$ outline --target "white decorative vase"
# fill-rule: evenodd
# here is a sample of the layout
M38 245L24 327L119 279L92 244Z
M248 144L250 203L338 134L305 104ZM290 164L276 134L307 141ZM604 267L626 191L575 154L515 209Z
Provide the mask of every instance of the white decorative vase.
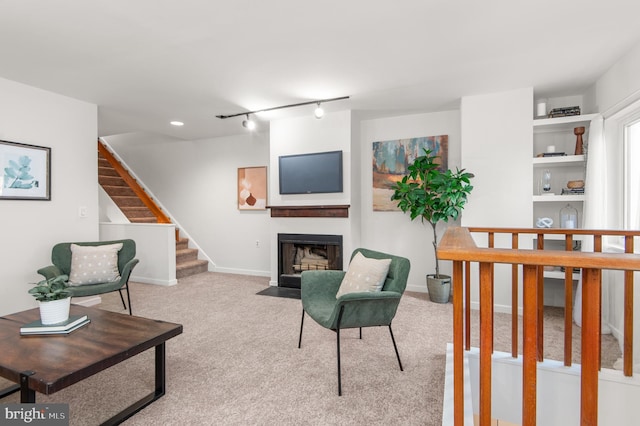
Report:
M63 322L69 318L70 305L71 297L66 297L68 298L44 302L39 301L40 316L42 324L47 325L55 324Z

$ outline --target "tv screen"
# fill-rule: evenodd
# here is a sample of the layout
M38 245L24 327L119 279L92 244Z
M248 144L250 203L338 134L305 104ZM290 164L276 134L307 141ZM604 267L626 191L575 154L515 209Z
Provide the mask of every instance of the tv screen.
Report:
M282 156L279 157L279 184L280 194L303 194L343 192L342 165L342 151L327 152Z

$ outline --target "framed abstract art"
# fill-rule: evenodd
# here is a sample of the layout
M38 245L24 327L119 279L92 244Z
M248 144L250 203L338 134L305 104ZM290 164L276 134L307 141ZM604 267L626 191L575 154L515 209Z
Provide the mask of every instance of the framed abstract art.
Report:
M419 156L424 155L424 148L440 157L440 167L444 172L448 167L448 135L440 135L438 136L430 136L373 142L372 163L373 171L373 211L401 211L391 200L392 191L390 187L407 173L407 167Z
M238 206L238 210L265 210L267 198L267 166L253 167L238 168L237 186Z

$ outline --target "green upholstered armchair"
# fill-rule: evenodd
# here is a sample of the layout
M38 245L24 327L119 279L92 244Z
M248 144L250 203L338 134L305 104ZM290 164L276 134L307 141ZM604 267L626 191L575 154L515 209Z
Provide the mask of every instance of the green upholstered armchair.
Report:
M403 369L391 327L391 323L396 313L402 295L406 287L410 267L410 263L408 259L380 252L359 248L352 253L351 260L359 252L366 258L383 259L391 259L387 276L381 291L346 293L335 299L346 272L333 270L319 271L304 271L301 276L301 299L303 308L298 349L301 344L305 312L320 325L336 332L337 342L338 394L341 396L340 330L347 328L360 328L360 338L362 338L362 327L383 326L388 326L401 372Z
M133 269L139 260L135 258L136 252L136 246L135 241L128 239L118 240L94 242L70 242L58 243L53 247L51 258L53 264L36 271L47 279L61 275L71 276L71 269L72 257L71 244L75 244L81 246L98 246L122 243L122 247L118 252L118 258L117 265L120 277L115 281L67 287L74 297L78 297L102 294L115 291L119 291L122 302L125 310L127 307L121 290L126 290L130 316L132 314L128 282L130 276Z

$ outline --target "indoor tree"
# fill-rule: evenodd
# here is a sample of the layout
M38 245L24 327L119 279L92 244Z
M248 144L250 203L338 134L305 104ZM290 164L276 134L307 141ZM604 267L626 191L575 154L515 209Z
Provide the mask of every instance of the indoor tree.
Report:
M440 170L440 164L435 161L440 157L433 155L431 150L424 149L424 155L417 157L412 164L407 167L408 174L392 186L393 193L391 200L396 201L399 208L404 212L409 212L411 220L418 218L429 223L432 229L433 235L432 243L434 248L436 271L435 277L440 279L440 272L437 251L437 224L441 221L447 222L451 219L456 220L467 201L467 197L473 188L470 181L474 174L456 168L455 172L448 170L444 171Z

